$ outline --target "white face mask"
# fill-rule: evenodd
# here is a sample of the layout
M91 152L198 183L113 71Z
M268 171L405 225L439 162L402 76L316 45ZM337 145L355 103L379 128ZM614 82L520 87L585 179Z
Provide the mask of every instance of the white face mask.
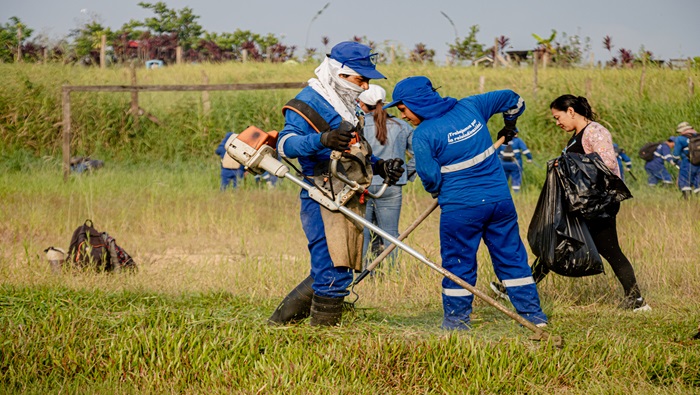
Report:
M356 125L357 121L355 114L356 101L364 89L357 85L340 77L339 74L354 75L360 75L347 66L343 67L338 61L329 58L325 58L321 65L315 71L320 85L322 85L318 88L326 92L324 96L344 118Z
M357 97L354 97L354 99L357 99L362 92L365 90L361 87L339 76L338 76L337 80L346 88L351 92L353 92L357 93Z

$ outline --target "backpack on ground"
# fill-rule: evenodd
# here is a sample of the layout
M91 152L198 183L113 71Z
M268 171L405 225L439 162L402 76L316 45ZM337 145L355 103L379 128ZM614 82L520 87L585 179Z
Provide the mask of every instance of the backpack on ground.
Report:
M104 232L99 232L94 226L89 218L85 223L77 228L73 233L70 244L65 263L72 266L82 269L94 268L97 272L102 271L109 272L123 270L136 270L136 264L131 257L124 249L117 245L115 239Z
M639 157L647 162L648 162L654 159L654 153L658 147L662 142L658 141L659 142L655 142L647 143L640 148L639 153Z
M688 137L688 143L689 155L688 153L689 160L692 165L699 166L700 164L700 134L696 134Z

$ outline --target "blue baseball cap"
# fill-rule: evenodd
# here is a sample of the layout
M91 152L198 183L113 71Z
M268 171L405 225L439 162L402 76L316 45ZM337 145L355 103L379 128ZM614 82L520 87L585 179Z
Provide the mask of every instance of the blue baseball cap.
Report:
M346 41L335 45L332 49L329 57L341 63L342 67L347 66L362 76L369 79L385 79L386 77L376 70L376 60L379 54L377 53L371 53L370 47L360 43L352 41Z

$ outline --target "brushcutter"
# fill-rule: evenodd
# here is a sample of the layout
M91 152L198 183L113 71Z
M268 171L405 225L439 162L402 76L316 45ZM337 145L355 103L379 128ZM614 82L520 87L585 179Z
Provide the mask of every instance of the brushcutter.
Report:
M360 223L434 270L451 280L533 332L532 340L552 340L555 345L561 345L561 337L551 335L539 327L505 307L489 296L447 270L430 261L420 253L366 219L340 203L348 200L339 195L333 200L317 187L308 183L289 172L289 168L276 158L275 146L278 133L274 131L268 133L254 126L250 126L238 135L233 135L225 144L227 154L254 173L262 173L266 171L278 177L285 177L308 192L308 196L327 209L340 212L350 219ZM330 168L334 168L333 162ZM332 157L331 161L337 160Z

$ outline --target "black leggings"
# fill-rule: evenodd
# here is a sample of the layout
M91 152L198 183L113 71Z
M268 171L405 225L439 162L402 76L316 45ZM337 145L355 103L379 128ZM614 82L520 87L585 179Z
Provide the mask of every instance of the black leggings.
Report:
M621 250L618 239L616 221L616 215L619 210L619 203L611 205L608 211L611 217L601 219L587 220L586 222L597 250L602 257L606 259L612 268L617 278L623 287L625 296L628 297L638 298L642 296L638 287L634 270L630 262ZM549 270L545 265L539 261L532 267L534 280L538 283L546 276Z

